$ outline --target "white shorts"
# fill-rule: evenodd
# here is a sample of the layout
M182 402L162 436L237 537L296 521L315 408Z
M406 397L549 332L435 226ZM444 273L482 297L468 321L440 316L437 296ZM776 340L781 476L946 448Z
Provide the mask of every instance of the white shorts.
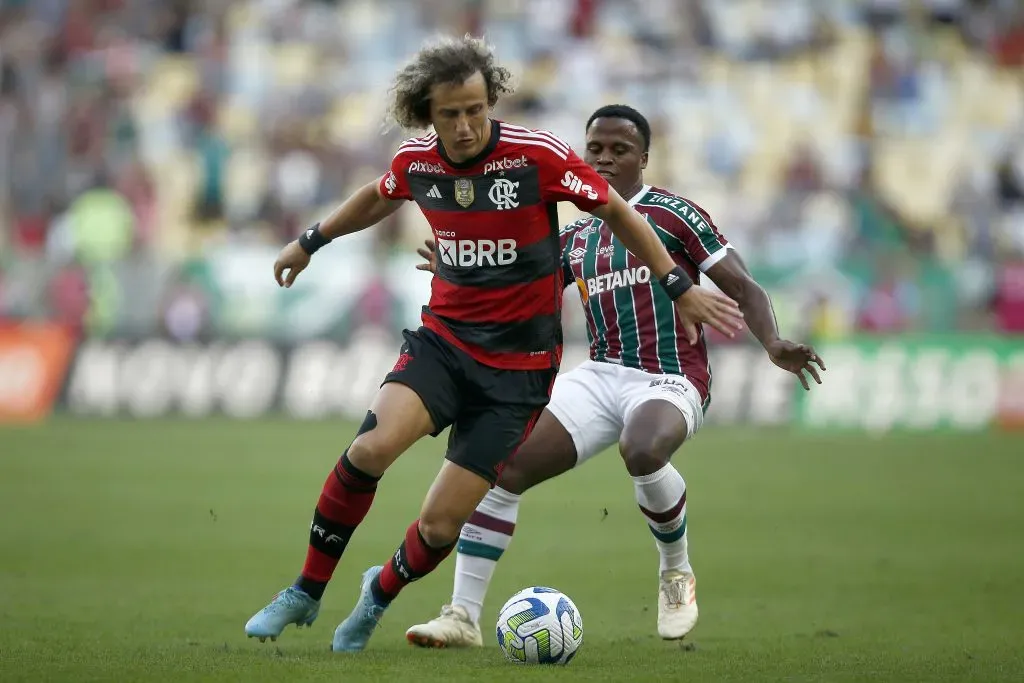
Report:
M618 441L625 424L633 412L642 404L651 400L664 400L675 406L684 417L687 427L687 440L699 430L703 420L702 398L692 383L683 376L653 374L611 363L587 360L575 368L557 377L547 408L572 436L577 452L577 464L581 464Z

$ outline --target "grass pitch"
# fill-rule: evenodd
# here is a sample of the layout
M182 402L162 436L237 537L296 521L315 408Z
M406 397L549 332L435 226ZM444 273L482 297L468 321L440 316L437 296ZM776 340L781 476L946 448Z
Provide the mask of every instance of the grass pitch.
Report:
M245 639L242 624L299 572L310 516L322 479L354 433L352 424L202 421L114 422L58 420L38 428L0 430L0 681L440 681L563 680L600 681L1010 681L1024 676L1024 439L1005 436L812 437L782 432L707 429L675 458L688 481L691 553L698 579L701 621L684 648L655 637L657 551L633 500L632 485L614 453L526 494L515 539L498 569L484 615L485 649L473 651L422 651L405 644L404 628L434 616L450 594L453 560L398 598L365 653L345 656L328 652L333 628L352 607L361 570L390 558L439 465L444 441L425 440L387 473L368 519L356 533L312 630L290 628L275 645ZM515 667L505 662L493 636L493 619L504 600L522 586L554 585L572 596L583 614L586 642L577 658L564 669Z

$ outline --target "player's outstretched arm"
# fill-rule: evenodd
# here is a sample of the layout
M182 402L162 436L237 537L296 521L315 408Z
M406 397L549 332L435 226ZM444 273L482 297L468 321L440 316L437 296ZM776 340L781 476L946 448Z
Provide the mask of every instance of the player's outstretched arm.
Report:
M274 275L279 286L290 287L298 275L308 266L312 254L335 238L363 230L379 222L399 208L403 202L384 197L379 190L379 181L375 181L360 188L328 216L325 220L310 228L298 239L290 243L283 248L274 264Z
M743 260L735 250L730 249L727 255L708 269L707 274L721 290L737 301L744 315L749 329L762 344L772 361L779 367L796 375L805 389L809 390L810 386L803 372L807 373L820 385L821 379L815 364L824 372L826 366L811 345L799 344L780 338L772 305L768 294L753 278Z
M682 319L689 342L694 345L698 340L697 324L706 322L731 338L742 328L741 321L742 315L736 301L695 284L686 272L674 262L654 230L639 213L633 210L617 192L610 188L608 203L593 210L592 214L606 221L611 230L630 252L646 263L675 302Z

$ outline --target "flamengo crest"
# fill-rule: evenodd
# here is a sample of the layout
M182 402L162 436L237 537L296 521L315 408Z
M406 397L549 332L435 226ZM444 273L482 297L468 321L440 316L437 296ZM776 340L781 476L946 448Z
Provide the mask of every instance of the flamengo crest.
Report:
M520 182L514 182L507 179L496 179L488 193L488 197L498 210L508 210L519 206L517 191Z

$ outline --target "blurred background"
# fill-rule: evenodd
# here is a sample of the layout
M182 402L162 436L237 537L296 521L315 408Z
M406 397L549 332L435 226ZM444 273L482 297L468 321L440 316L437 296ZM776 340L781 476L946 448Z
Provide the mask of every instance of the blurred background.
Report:
M443 455L445 439L422 439L389 470L366 523L346 552L316 629L290 630L274 647L243 640L243 621L294 576L306 547L310 508L328 467L354 435L382 378L396 360L402 327L417 325L431 279L413 267L427 227L415 206L320 253L290 291L275 286L271 267L278 250L357 187L385 172L403 133L381 134L387 87L396 68L435 33L485 35L518 78L518 92L501 103L496 116L550 130L581 149L586 119L600 105L625 102L644 112L655 127L647 179L705 206L772 296L784 336L814 342L829 370L811 393L769 362L754 340L711 337L712 401L702 430L672 460L686 476L688 533L701 587L701 624L683 649L654 638L656 554L620 459L611 453L531 493L485 606L487 629L506 597L529 584L564 588L586 615L588 645L570 668L544 674L553 680L820 681L1020 681L1023 669L1024 505L1024 1L941 0L0 0L0 548L0 681L235 681L364 680L521 681L488 639L478 652L421 653L407 647L403 632L450 599L451 564L409 589L390 610L366 655L339 663L325 646L365 567L392 555ZM588 354L582 312L570 287L565 305L566 369Z
M381 133L386 90L394 70L428 37L441 33L485 35L518 78L517 94L500 103L496 116L555 132L580 149L587 116L603 103L629 103L648 115L655 130L647 181L670 188L705 206L772 295L784 335L832 345L832 384L808 407L744 339L733 347L715 337L716 405L711 418L780 422L799 412L810 422L849 422L854 393L868 394L897 367L899 393L872 426L953 421L964 407L933 406L926 417L896 414L927 399L952 374L964 386L975 421L1015 423L1024 387L1024 8L1014 0L0 0L0 377L0 413L40 415L53 404L79 412L154 414L181 409L254 415L280 406L298 416L340 411L357 415L393 358L400 329L417 324L430 279L413 269L416 245L429 233L422 216L410 205L381 226L336 244L287 292L274 286L270 268L277 250L356 188L385 170L403 132ZM585 355L585 331L579 306L566 302L567 364ZM577 218L573 206L561 206L564 221Z

